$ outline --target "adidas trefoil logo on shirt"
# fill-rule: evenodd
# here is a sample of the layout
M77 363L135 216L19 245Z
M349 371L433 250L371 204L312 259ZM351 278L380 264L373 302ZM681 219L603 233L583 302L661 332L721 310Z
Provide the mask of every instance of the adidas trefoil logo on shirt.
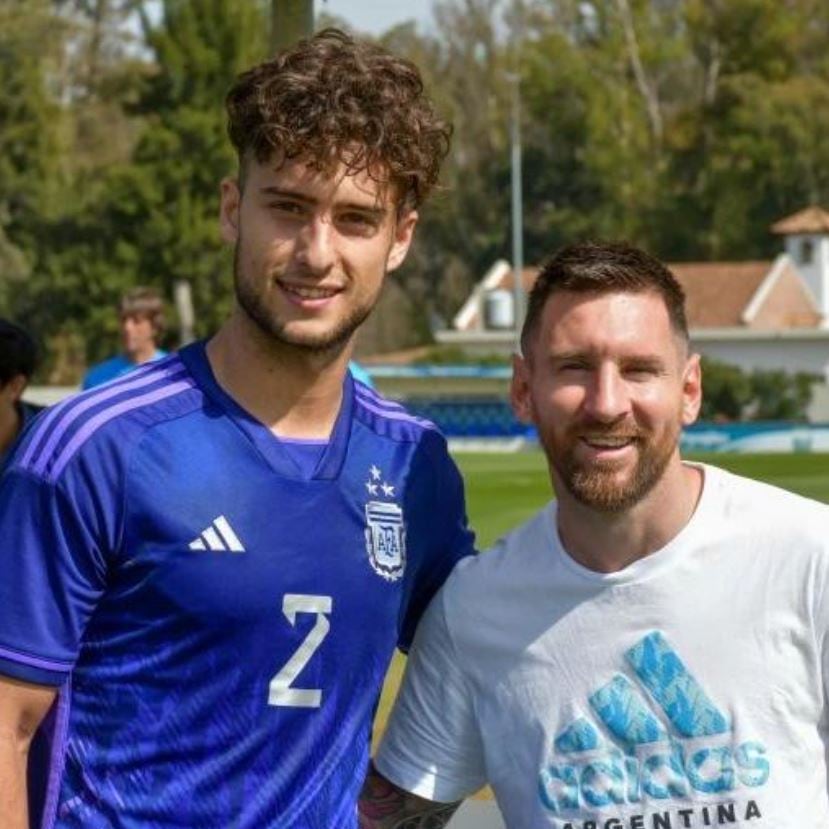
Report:
M247 551L224 515L220 515L196 538L189 545L189 549L196 551L209 551L241 553Z

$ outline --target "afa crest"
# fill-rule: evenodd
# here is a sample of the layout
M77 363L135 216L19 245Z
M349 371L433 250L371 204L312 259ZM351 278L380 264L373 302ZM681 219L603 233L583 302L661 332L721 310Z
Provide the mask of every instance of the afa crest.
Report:
M365 531L366 544L369 561L375 572L388 581L395 581L402 577L405 570L406 558L406 533L402 510L397 504L370 500L365 507L367 525Z

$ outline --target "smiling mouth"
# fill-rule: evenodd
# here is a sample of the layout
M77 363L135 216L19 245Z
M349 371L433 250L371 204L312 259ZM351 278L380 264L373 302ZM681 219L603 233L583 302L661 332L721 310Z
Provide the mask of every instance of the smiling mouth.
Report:
M582 441L592 448L599 449L616 449L625 447L633 444L636 440L636 436L588 436L581 436Z
M315 300L329 299L341 292L341 288L336 288L320 286L299 285L278 281L279 286L286 292L300 299Z

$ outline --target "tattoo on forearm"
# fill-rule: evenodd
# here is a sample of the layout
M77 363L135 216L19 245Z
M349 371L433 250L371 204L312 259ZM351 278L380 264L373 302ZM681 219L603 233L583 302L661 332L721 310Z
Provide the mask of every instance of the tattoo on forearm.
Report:
M377 773L372 766L362 791L359 806L359 829L441 829L445 827L461 803L444 804L429 801L403 791Z

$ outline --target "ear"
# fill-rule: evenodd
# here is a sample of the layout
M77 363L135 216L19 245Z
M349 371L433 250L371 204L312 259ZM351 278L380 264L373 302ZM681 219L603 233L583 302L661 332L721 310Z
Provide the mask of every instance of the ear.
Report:
M237 179L231 177L227 177L222 180L220 187L220 228L222 239L226 242L232 244L237 243L239 236L239 213L241 201L241 193Z
M17 403L20 399L28 383L28 378L23 374L17 374L9 380L6 386L10 394L13 403Z
M410 247L419 215L415 209L406 210L398 217L395 228L394 237L387 259L387 272L394 271L403 263Z
M513 369L510 392L510 399L513 410L516 416L521 422L529 424L534 423L531 399L531 385L530 381L531 371L527 358L515 353L512 358Z
M699 414L702 400L702 377L700 355L694 353L688 357L683 374L682 397L682 423L687 426L695 422Z

